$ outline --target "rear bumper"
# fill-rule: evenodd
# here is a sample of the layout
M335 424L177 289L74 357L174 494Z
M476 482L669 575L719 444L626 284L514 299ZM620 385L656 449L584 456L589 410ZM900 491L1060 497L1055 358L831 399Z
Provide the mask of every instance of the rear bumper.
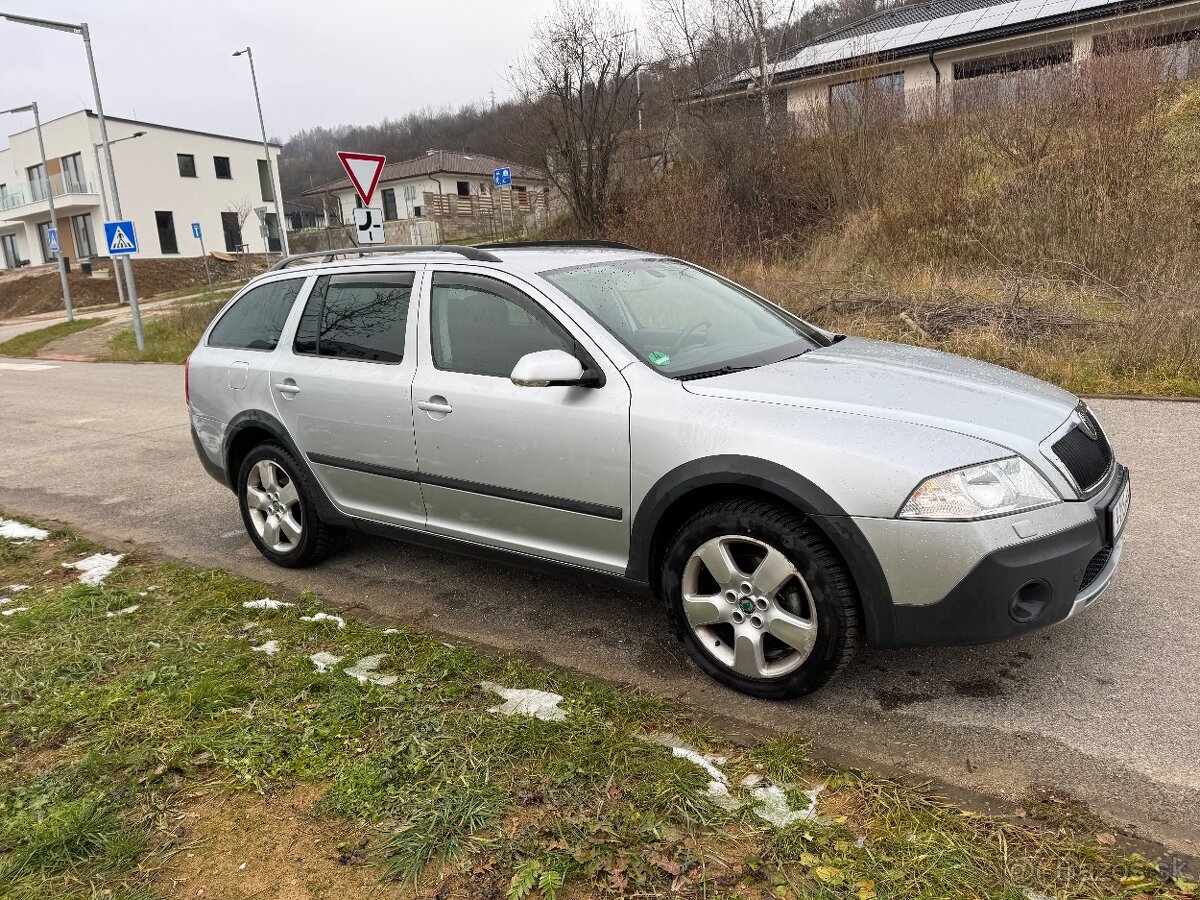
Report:
M1119 566L1124 542L1110 540L1107 511L1128 478L1128 471L1119 466L1107 489L1088 501L1059 504L1041 518L1016 516L998 520L1013 536L1016 523L1041 534L986 553L939 599L932 602L905 602L904 585L894 585L890 628L883 628L872 643L887 647L980 644L1001 640L1057 623L1079 614L1103 594ZM933 537L954 532L931 530L919 552L926 565L944 578L949 567L962 564L961 542L941 549ZM884 568L908 579L908 591L917 591L910 559L905 567L888 564L886 547L881 559ZM1070 516L1076 521L1051 532L1046 526L1060 516ZM970 529L984 523L963 523L954 527Z

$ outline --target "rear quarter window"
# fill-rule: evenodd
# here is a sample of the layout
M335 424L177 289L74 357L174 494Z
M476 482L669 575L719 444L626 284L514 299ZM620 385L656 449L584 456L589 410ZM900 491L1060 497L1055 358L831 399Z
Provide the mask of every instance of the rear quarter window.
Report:
M289 313L303 286L305 277L270 282L251 289L241 296L236 303L225 312L211 330L207 343L208 347L268 351L274 350L278 344Z

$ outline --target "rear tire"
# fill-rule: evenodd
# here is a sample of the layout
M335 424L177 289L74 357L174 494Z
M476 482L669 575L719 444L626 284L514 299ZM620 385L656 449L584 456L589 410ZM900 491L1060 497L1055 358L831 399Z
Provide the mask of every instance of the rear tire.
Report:
M754 500L736 500L715 504L699 512L680 528L667 551L661 574L661 587L672 627L697 665L712 677L745 694L768 699L787 699L806 695L820 688L849 664L859 641L860 620L856 595L847 569L823 535L802 516L782 506Z
M272 563L285 568L298 568L312 565L325 558L337 548L341 534L340 530L321 521L317 515L313 489L306 473L282 445L268 442L256 446L245 457L238 475L238 500L246 531L261 554Z

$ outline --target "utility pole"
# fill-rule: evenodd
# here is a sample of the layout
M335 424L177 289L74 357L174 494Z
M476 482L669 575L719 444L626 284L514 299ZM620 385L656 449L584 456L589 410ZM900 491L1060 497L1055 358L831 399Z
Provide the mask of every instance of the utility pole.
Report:
M280 197L274 175L274 170L269 146L266 133L252 52L251 47L247 47L232 54L236 57L244 54L248 55L263 145L266 156L267 174L273 196L280 238L281 253L285 256L290 255L288 247Z
M32 112L34 120L43 176L45 180L50 217L50 227L55 233L57 241L61 244L61 238L58 238L58 223L54 201L54 190L49 175L38 106L35 101L27 105L3 111L9 113ZM61 249L52 251L57 259L63 295L64 304L68 321L74 321L74 316L65 261Z

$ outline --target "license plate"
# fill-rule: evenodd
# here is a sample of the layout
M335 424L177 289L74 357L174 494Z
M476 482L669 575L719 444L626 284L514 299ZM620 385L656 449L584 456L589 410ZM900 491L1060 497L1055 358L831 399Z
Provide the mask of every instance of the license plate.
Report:
M1114 544L1120 538L1127 519L1131 504L1131 492L1130 479L1126 477L1118 497L1112 504L1110 508L1110 529L1111 539Z

